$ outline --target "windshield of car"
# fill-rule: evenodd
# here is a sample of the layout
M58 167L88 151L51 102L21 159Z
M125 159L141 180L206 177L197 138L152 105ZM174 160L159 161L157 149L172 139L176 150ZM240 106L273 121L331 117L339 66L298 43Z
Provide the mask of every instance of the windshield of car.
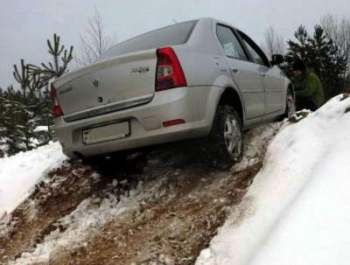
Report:
M116 45L107 50L97 61L100 61L112 57L124 54L142 50L150 49L167 46L178 45L186 43L191 35L192 31L198 20L193 20L195 21L190 21L176 24L152 31L123 42Z

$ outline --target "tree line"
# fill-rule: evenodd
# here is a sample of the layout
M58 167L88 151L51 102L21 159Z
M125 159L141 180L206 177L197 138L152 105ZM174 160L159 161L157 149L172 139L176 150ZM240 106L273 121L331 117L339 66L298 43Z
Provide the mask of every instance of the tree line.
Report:
M51 61L37 65L27 63L22 59L18 65L14 65L13 74L18 86L10 86L5 89L0 89L0 157L7 155L12 155L22 151L30 150L39 146L44 145L54 138L53 117L51 109L50 90L49 86L52 81L66 72L73 59L73 46L66 47L62 44L59 36L54 34L52 40L47 40L48 52L51 57ZM332 15L328 15L321 19L320 23L314 27L314 31L311 35L302 24L296 31L293 38L287 41L271 27L265 33L265 43L261 45L269 56L277 53L284 54L286 58L286 64L281 67L291 79L291 73L293 62L298 58L303 59L309 68L313 68L322 81L326 97L329 98L342 92L350 90L350 21L345 18L339 19ZM81 37L80 56L74 59L81 67L91 63L97 58L108 48L115 43L114 39L106 34L100 14L95 7L95 14L89 21L86 31L86 35Z
M26 151L46 144L54 138L53 117L51 106L50 89L50 83L55 79L59 77L67 71L69 66L73 61L73 45L67 49L61 42L60 36L54 34L52 39L47 40L48 53L49 53L51 60L47 62L36 65L27 63L22 58L19 64L14 66L13 73L17 86L10 86L5 89L0 88L0 157L7 155L12 155L22 151ZM95 6L94 14L89 19L83 35L80 35L80 51L75 58L75 63L79 66L84 66L93 63L102 53L116 42L114 37L109 36L106 32L104 26L103 21L99 12Z
M296 59L302 59L308 67L313 69L320 78L322 83L326 99L328 99L342 92L350 92L350 21L344 17L340 19L333 15L327 15L322 18L319 24L315 25L313 33L309 33L303 25L300 25L294 34L294 38L287 41L271 27L265 32L265 42L261 45L265 51L270 56L273 54L284 54L286 59L286 64L281 66L286 73L293 80L292 67Z
M26 63L22 58L19 65L14 65L13 75L19 86L16 90L12 85L4 90L0 88L0 143L2 152L0 155L8 154L12 155L21 151L29 150L48 143L52 139L53 135L52 131L53 119L51 109L51 105L49 85L52 80L59 77L68 70L68 65L72 60L73 45L68 50L61 44L60 37L54 33L52 41L47 39L48 51L51 56L51 61L37 65Z

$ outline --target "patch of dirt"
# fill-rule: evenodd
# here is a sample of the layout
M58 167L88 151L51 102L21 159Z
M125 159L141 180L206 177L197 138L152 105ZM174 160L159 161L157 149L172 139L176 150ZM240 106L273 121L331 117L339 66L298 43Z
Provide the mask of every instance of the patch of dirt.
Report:
M166 186L164 195L152 201L146 202L136 211L126 213L103 227L100 232L91 237L85 246L55 255L50 259L50 264L106 264L154 264L189 264L193 264L200 251L208 246L211 239L217 232L217 228L222 226L232 205L238 204L255 175L261 167L261 162L233 175L223 172L210 171L199 168L182 171L182 177L172 179Z
M350 93L343 93L342 96L343 97L339 100L342 101L350 97Z
M299 111L295 113L290 117L288 119L289 122L293 124L300 122L301 120L307 117L310 113L309 111L308 111L303 110Z

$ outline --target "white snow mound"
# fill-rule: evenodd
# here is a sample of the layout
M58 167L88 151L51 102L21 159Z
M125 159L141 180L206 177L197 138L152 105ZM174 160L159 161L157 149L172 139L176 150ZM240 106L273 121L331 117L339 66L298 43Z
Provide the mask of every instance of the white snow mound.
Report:
M66 157L62 152L60 145L57 143L50 143L49 145L43 146L31 151L23 152L17 154L13 156L0 159L0 218L6 213L10 213L30 194L31 190L45 175L49 171L54 168L59 167Z
M268 148L263 167L238 208L233 209L230 216L211 243L209 248L202 251L196 262L197 265L226 265L270 265L291 264L306 265L313 264L324 265L333 264L342 265L349 264L350 256L350 149L350 98L344 99L342 95L334 98L317 111L295 125L285 126L273 140Z

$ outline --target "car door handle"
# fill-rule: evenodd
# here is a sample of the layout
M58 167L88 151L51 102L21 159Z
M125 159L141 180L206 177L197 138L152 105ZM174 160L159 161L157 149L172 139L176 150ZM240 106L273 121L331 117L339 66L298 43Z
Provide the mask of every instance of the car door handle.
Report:
M234 67L231 67L232 72L234 73L238 73L239 71L239 69Z

